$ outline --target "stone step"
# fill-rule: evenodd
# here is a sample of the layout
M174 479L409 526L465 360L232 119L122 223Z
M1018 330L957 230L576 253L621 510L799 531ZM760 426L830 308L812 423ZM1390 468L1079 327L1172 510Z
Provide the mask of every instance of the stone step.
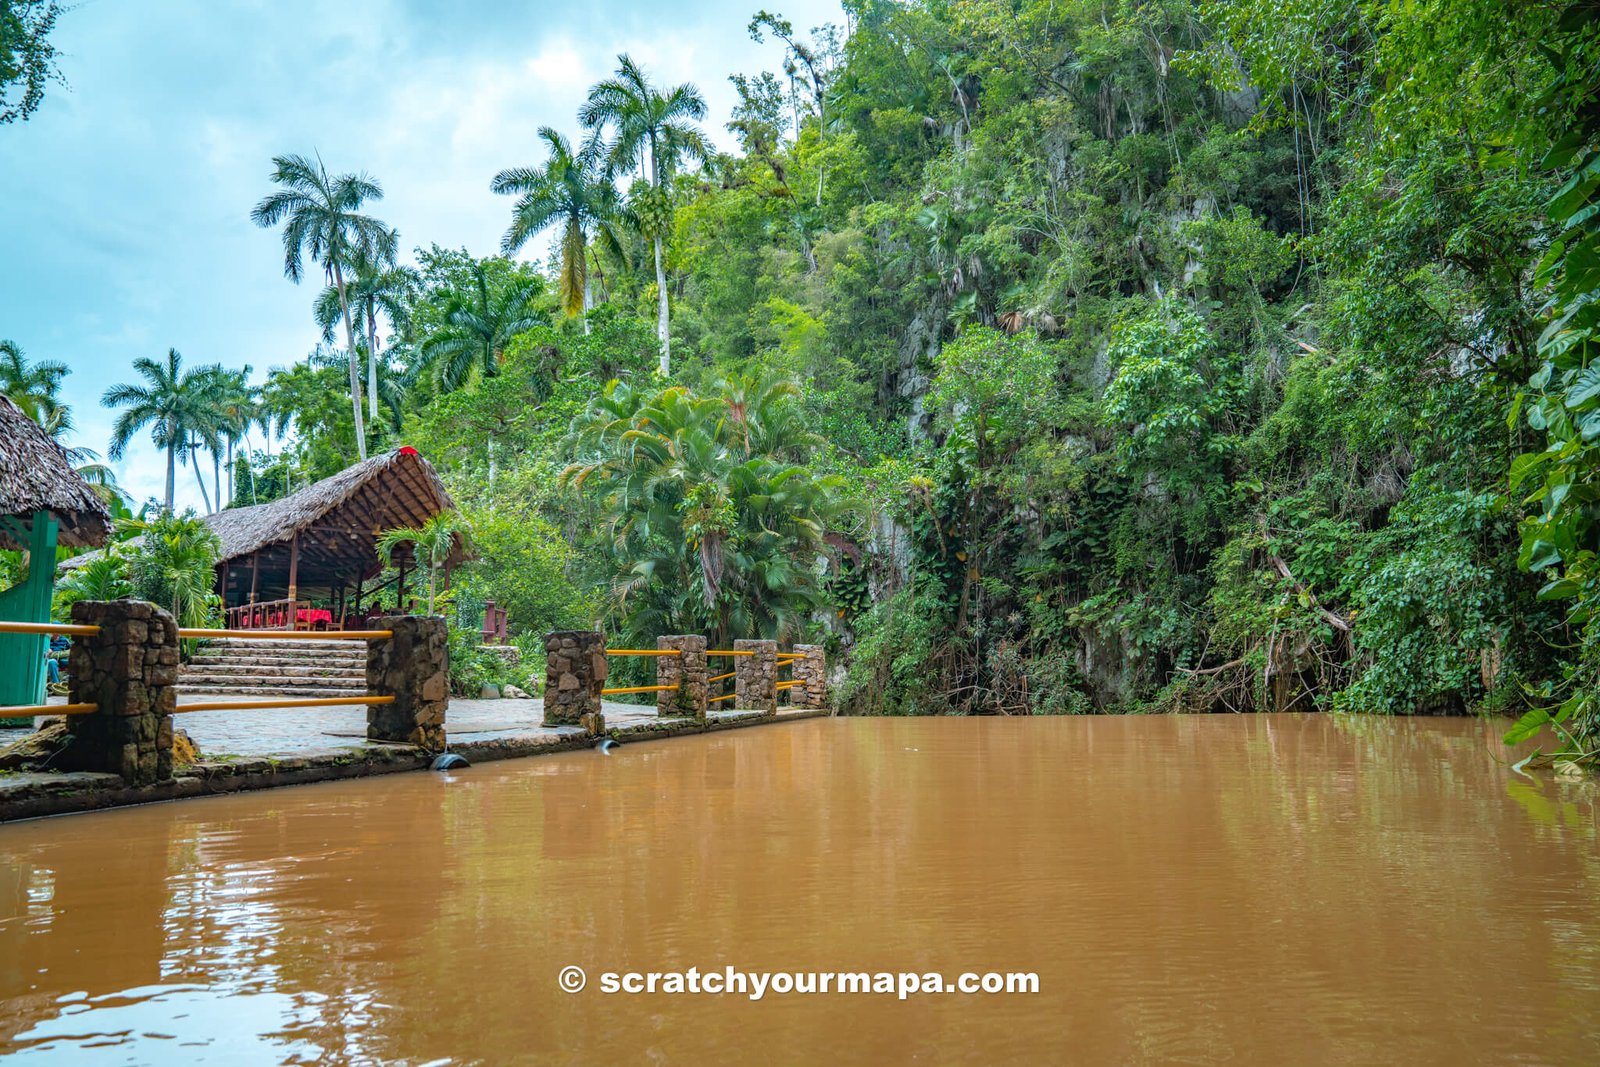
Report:
M343 670L365 671L366 658L326 657L242 656L216 655L197 655L189 661L189 666L229 666L247 668L262 668L331 667Z
M259 655L288 656L304 658L332 655L364 658L367 653L366 643L343 642L324 644L257 642L219 643L205 644L198 650L200 654L215 655Z
M328 670L315 667L208 667L191 667L178 673L178 678L216 678L219 686L227 680L242 686L257 680L262 685L277 685L279 680L288 685L306 685L312 681L325 681L330 685L366 685L366 670Z
M246 677L271 677L290 676L323 677L335 676L365 679L366 675L365 666L346 666L335 664L317 664L295 663L282 665L243 664L225 661L202 663L191 662L182 673L187 674L204 674Z
M356 697L366 695L366 690L328 689L305 689L289 691L269 686L221 687L181 684L176 688L180 705L187 699L201 696L238 698L278 697L289 699L311 699Z
M196 672L179 675L178 686L202 685L228 689L232 686L276 686L281 689L343 689L352 693L366 693L366 675L356 678L345 675L279 675L275 677L260 677L256 675L220 675Z

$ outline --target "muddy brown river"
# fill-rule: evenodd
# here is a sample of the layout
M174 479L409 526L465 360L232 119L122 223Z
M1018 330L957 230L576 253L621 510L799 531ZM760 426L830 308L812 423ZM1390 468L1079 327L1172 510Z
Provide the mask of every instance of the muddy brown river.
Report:
M1513 774L1489 722L1313 716L1199 716L1066 719L828 719L475 767L462 773L397 775L0 826L0 1060L57 1064L971 1063L1600 1064L1600 826L1595 785ZM936 975L941 992L774 992L664 992L693 968L698 976L778 972L804 987L810 975ZM1038 992L942 992L944 982L989 974L1036 974ZM605 992L606 976L644 984L655 972L656 993ZM565 966L585 970L584 989L567 993L558 982Z

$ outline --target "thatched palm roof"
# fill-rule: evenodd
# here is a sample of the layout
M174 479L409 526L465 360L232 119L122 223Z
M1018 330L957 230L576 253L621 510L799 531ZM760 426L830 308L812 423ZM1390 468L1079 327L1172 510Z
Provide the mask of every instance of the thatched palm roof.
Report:
M29 523L38 511L47 511L59 524L59 543L71 547L90 547L104 544L110 532L110 517L102 500L74 470L64 449L7 397L0 396L0 516ZM26 548L0 523L0 548L17 549Z
M204 518L223 542L220 563L243 557L268 546L288 541L298 534L349 532L371 535L398 527L417 527L436 515L454 508L452 499L431 465L412 449L401 449L360 463L279 500L253 506L228 509Z
M290 543L298 537L299 568L302 585L337 576L354 576L351 569L374 572L380 567L373 544L380 533L400 527L417 527L455 505L433 467L413 449L404 448L367 460L283 498L259 505L231 508L203 518L222 542L218 568L247 566L259 552L261 569L281 572L287 567ZM74 568L92 558L92 554L63 561L63 569ZM458 562L466 552L459 534L451 563Z

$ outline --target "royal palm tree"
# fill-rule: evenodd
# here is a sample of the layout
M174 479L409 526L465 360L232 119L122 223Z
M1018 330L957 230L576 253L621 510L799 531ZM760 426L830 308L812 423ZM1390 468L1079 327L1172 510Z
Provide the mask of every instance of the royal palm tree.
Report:
M131 438L139 431L149 426L153 444L167 453L164 508L170 515L174 503L176 462L180 457L187 460L198 442L216 441L217 412L213 402L211 384L216 367L203 367L184 371L181 354L171 348L164 363L140 356L131 365L144 384L126 383L112 386L102 397L104 407L124 409L113 424L109 453L111 460L121 459ZM203 478L200 485L205 498Z
M664 239L670 225L670 202L664 184L685 161L708 159L711 150L697 124L708 112L699 90L691 83L680 84L664 94L651 85L639 65L627 55L621 55L615 76L594 86L579 113L580 122L593 132L592 143L602 145L608 128L615 134L605 149L609 173L613 174L639 166L647 172L648 189L635 198L634 213L653 246L658 300L658 337L661 346L659 371L664 377L670 370L670 322L664 258Z
M365 201L382 199L382 187L366 174L329 175L319 157L315 162L299 155L275 156L273 181L283 188L263 198L252 211L252 221L264 228L284 223L285 276L297 283L301 280L303 260L308 257L324 269L325 279L336 287L345 328L355 433L359 458L364 461L367 454L361 396L361 379L344 270L355 262L362 249L382 249L394 233L377 219L357 213Z
M58 397L61 382L71 370L66 364L54 361L29 362L22 348L11 340L0 340L0 393L8 397L31 418L43 426L54 424L64 430L70 427L70 416Z
M378 315L386 316L393 330L402 329L409 320L411 300L422 285L416 270L398 265L395 257L398 241L398 233L391 230L385 242L376 248L363 246L354 257L347 292L361 340L366 348L368 416L371 421L378 418L380 396L379 373L381 344L378 339ZM337 287L329 284L320 295L313 311L325 342L331 343L342 311Z
M419 349L423 367L433 374L436 386L443 392L455 391L468 381L476 371L487 377L497 375L507 345L514 336L544 322L542 318L530 305L543 288L538 278L511 278L495 292L482 262L473 262L471 282L465 293L456 293L445 307L445 327L431 335Z
M563 310L569 317L581 314L586 314L592 304L586 252L591 231L620 251L617 227L622 209L614 186L605 178L598 149L592 144L575 153L569 141L549 126L539 129L539 136L549 148L549 156L540 168L509 168L496 175L491 186L495 193L520 195L513 209L512 222L502 240L502 250L507 256L515 253L532 237L552 225L562 226L559 295Z
M248 365L239 369L215 368L211 387L213 392L212 401L216 409L220 442L226 449L225 461L217 453L213 453L214 470L225 462L228 474L227 483L227 496L223 497L220 479L216 480L215 488L220 510L225 501L232 501L234 494L235 447L246 438L250 426L256 421L259 395L259 390L249 384L250 369Z

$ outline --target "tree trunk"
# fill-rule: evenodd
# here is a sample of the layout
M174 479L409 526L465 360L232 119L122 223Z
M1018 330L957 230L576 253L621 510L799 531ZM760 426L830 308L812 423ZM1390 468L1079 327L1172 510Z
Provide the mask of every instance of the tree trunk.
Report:
M369 416L373 423L377 422L379 416L378 405L378 342L376 336L376 328L375 317L372 306L369 301L366 308L368 353L368 373L367 380Z
M173 512L175 493L175 447L169 443L167 450L167 462L165 484L165 510L169 515Z
M359 459L364 462L367 457L361 391L361 381L358 354L354 344L352 323L341 265L335 259L332 265L347 338L349 379L353 406L354 427Z
M582 323L583 331L586 336L590 334L591 329L588 317L588 312L593 307L592 277L586 270L584 282Z
M223 499L221 489L221 458L218 450L213 448L213 480L214 498L216 502L216 511L220 512L223 508Z
M190 464L195 472L197 481L206 510L205 514L212 514L211 504L204 481L203 474L199 466L198 448L191 448L189 452Z
M668 298L663 259L663 240L658 234L654 239L654 253L656 278L658 287L658 337L660 346L659 373L664 377L668 376L670 371L670 335Z
M664 378L670 374L670 339L669 308L664 267L663 236L658 232L653 238L655 271L658 290L658 337L660 345L659 372ZM659 191L661 187L659 168L659 153L653 133L650 142L650 156L651 184Z
M231 437L227 444L228 500L231 502L235 494L235 457L234 452L235 442Z

